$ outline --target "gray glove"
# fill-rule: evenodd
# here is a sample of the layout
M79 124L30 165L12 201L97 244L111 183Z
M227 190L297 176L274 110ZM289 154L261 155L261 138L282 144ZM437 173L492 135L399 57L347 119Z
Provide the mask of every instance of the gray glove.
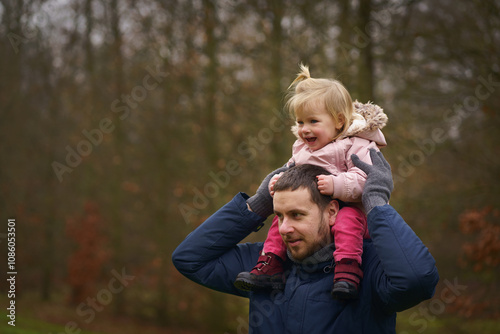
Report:
M266 176L257 190L255 195L247 199L246 202L250 207L252 211L264 218L266 218L274 212L273 205L273 199L269 192L268 186L271 179L274 175L284 172L290 168L286 166L285 166L275 170Z
M360 160L358 156L354 154L351 157L354 164L356 166L365 172L368 176L362 194L362 202L367 214L376 206L381 206L388 203L393 187L391 168L381 152L374 149L370 149L370 155L373 165L370 165Z

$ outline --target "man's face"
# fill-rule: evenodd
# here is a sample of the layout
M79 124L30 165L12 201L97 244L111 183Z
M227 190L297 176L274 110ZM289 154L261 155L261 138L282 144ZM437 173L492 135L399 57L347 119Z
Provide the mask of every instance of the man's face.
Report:
M294 191L279 191L274 194L274 210L279 219L279 231L282 238L291 254L295 259L300 260L304 259L313 254L323 247L334 241L330 231L338 211L338 201L332 201L323 211L312 200L308 189L304 188L299 188Z

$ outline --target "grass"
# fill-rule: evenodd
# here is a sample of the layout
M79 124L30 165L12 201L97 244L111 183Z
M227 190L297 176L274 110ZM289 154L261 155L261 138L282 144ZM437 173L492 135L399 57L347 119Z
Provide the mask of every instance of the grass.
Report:
M199 332L199 330L183 330L176 328L170 328L158 326L127 317L118 317L109 312L98 313L92 323L86 324L76 314L75 309L67 306L62 303L46 303L38 301L34 298L24 298L16 301L16 316L15 327L8 324L9 319L4 307L0 312L0 333L5 334L132 334L140 333L157 334L167 334L171 333L182 334L190 334ZM471 333L492 334L500 333L500 321L493 319L466 319L451 315L442 315L434 316L430 314L424 315L417 307L397 314L397 334L467 334ZM0 297L0 305L7 305L7 300Z
M397 334L411 334L415 333L424 334L468 334L472 333L491 334L495 334L500 333L500 321L497 319L466 319L450 315L445 315L433 316L429 314L425 315L418 312L416 308L414 308L397 314Z
M105 309L101 312L96 313L95 318L87 324L84 318L78 316L75 307L68 306L65 302L45 302L39 301L36 297L26 295L21 298L16 299L16 316L15 327L8 324L10 320L7 316L7 309L3 307L0 308L0 334L135 334L139 333L144 334L192 334L197 332L174 328L168 328L153 324L130 317L114 315L111 308ZM8 305L8 301L4 296L0 296L0 305Z
M77 325L73 327L69 326L68 327L39 320L31 318L19 316L16 315L15 327L8 324L10 320L5 312L0 312L0 318L4 320L0 324L0 333L5 334L40 334L44 333L49 334L102 334L97 332L81 330Z
M397 329L397 334L411 334L415 333L434 334L467 334L471 333L492 334L500 333L500 323L498 320L486 319L463 319L455 317L437 317L429 321L424 321L425 317L411 317L414 312L410 310L398 314ZM0 333L5 334L106 334L102 332L89 331L78 327L71 328L37 319L20 316L16 316L16 327L7 324L8 319L5 312L0 312L1 319L5 319L0 323ZM135 333L168 333L168 329L155 329L139 326L135 327L125 324L129 331ZM124 327L118 326L114 329L113 333L125 333ZM106 320L114 322L110 317ZM112 333L107 331L105 333Z

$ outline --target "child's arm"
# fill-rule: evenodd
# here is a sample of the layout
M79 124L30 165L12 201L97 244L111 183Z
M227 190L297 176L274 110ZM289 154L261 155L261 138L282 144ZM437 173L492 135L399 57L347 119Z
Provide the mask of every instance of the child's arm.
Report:
M350 158L352 154L356 154L363 162L371 164L371 159L369 153L369 149L373 148L379 151L375 143L361 138L354 137L352 139L352 144L346 153L345 167L346 171L338 174L339 175L322 175L318 176L318 188L322 194L331 196L346 202L361 202L361 197L364 185L366 181L366 174L362 170L355 166Z
M333 175L319 175L317 176L318 182L318 188L321 194L326 195L330 195L331 197L334 193L334 186Z

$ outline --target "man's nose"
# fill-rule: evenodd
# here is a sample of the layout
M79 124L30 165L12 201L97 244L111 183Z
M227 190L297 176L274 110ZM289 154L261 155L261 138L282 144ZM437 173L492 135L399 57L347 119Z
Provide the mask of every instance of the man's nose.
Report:
M285 217L284 217L280 226L279 227L279 232L281 235L285 235L293 232L294 231L293 226L291 223L290 219L288 219Z

